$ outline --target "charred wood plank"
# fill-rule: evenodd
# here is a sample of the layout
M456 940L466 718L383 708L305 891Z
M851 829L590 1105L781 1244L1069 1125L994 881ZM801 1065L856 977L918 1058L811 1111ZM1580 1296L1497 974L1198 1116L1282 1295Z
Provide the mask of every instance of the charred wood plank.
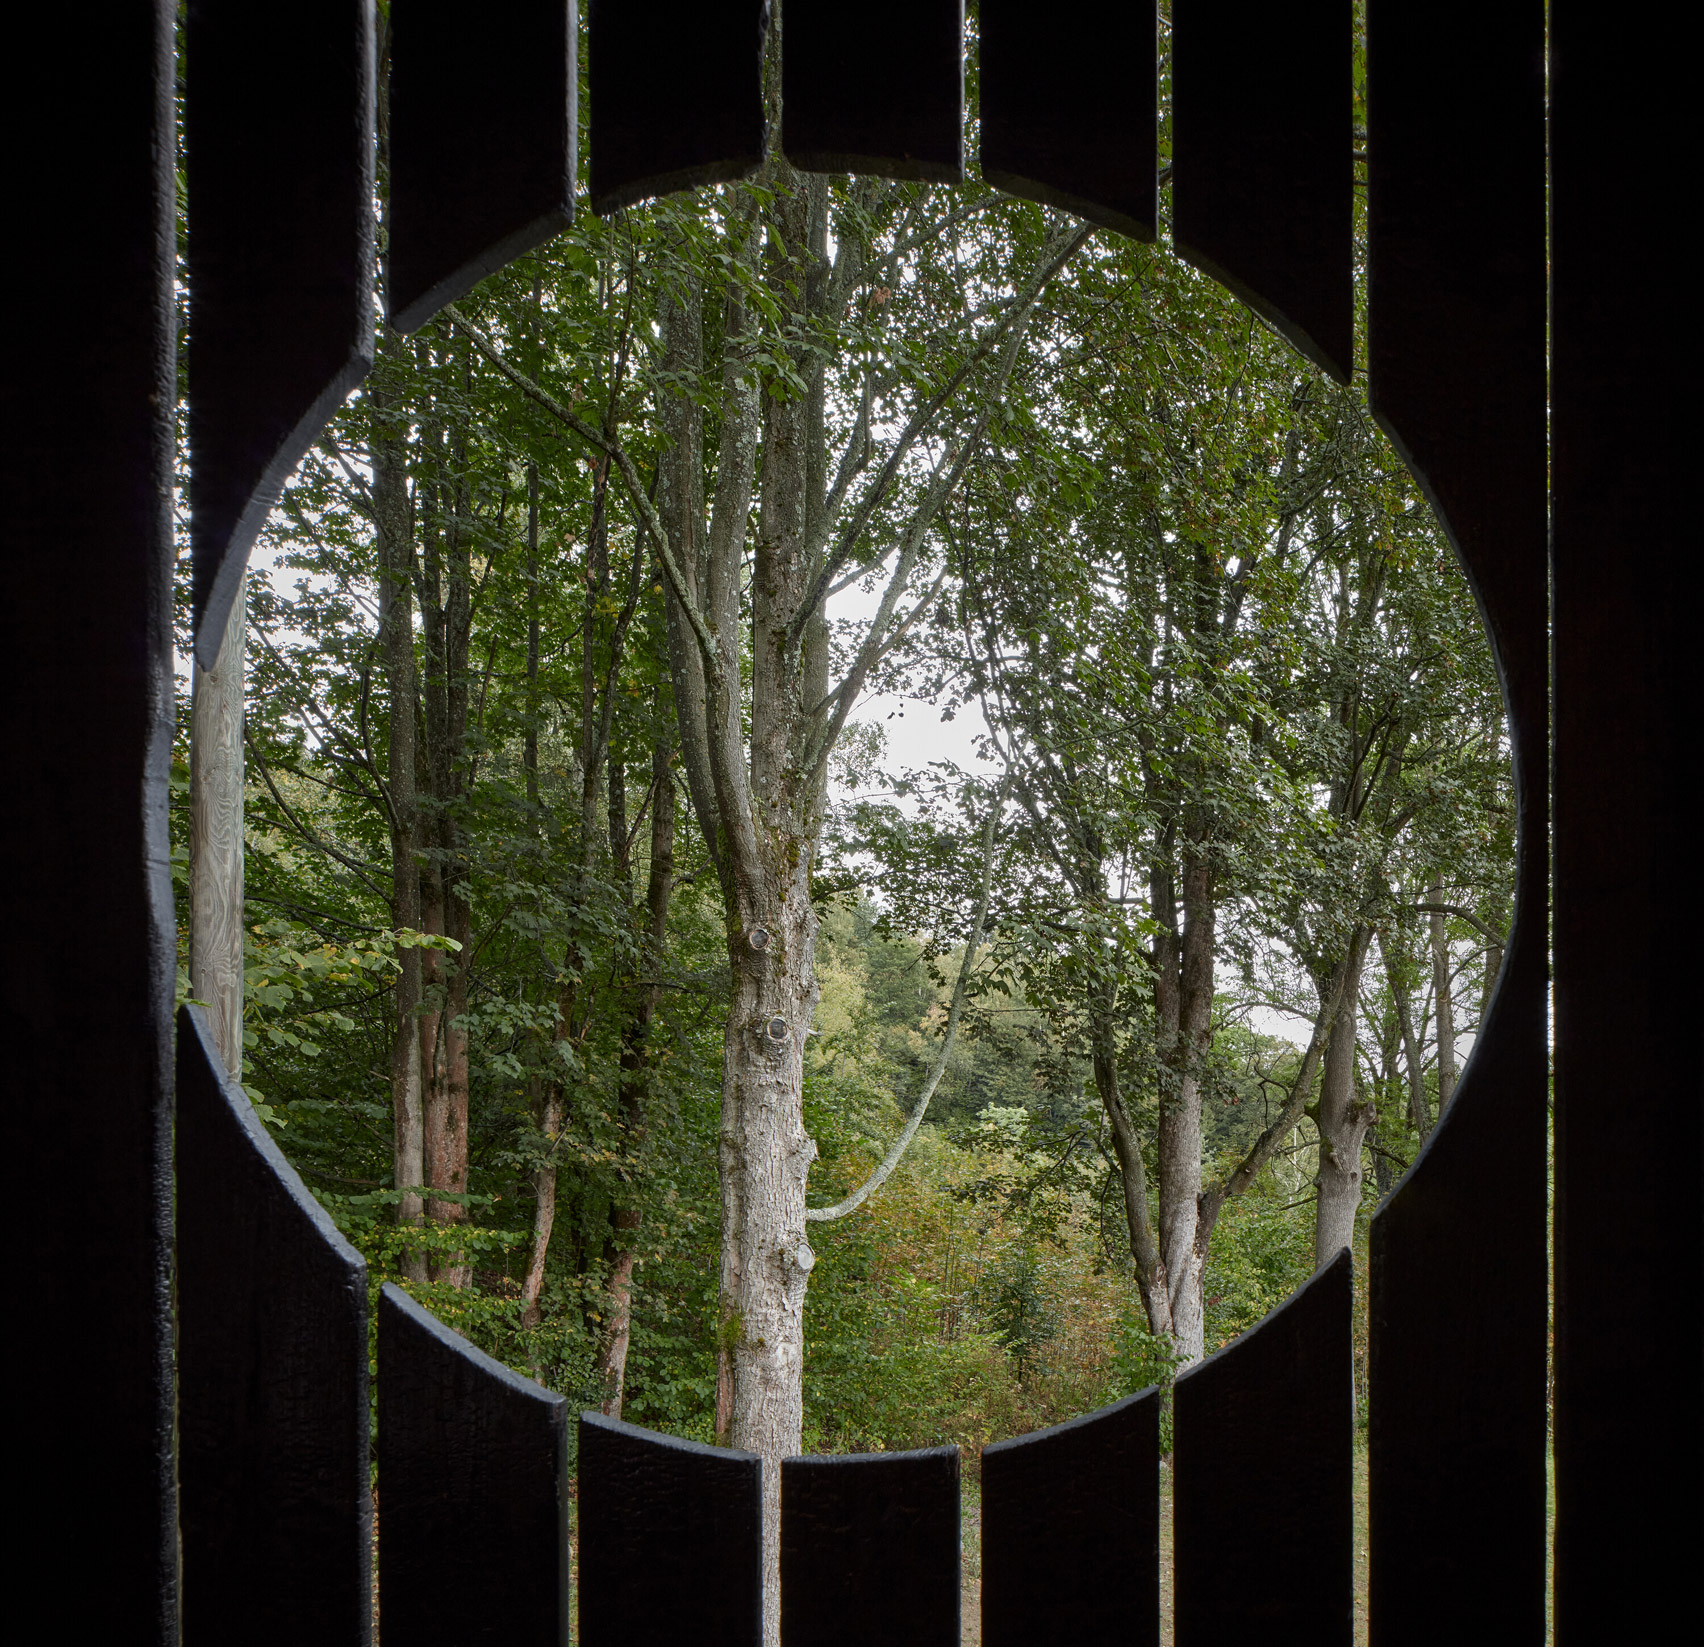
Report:
M1158 156L1157 18L1154 7L1111 0L1081 0L1044 9L1020 0L983 0L979 14L980 160L983 179L1006 192L1060 208L1140 241L1156 237Z
M1159 1390L1153 1388L1081 1418L982 1449L982 1639L985 1647L1156 1647L1160 1638L1159 1493Z
M762 1461L757 1455L680 1440L584 1411L579 1422L578 1478L580 1643L585 1647L675 1647L690 1640L697 1647L757 1647L762 1638Z
M1696 215L1695 68L1690 50L1605 21L1574 0L1550 7L1555 852L1555 1639L1678 1640L1697 1616L1697 1554L1704 1532L1704 1049L1699 1002L1704 996L1704 883L1698 874L1700 709L1698 618L1704 602L1696 501L1696 343L1691 320L1698 256L1684 251L1684 224Z
M367 1269L269 1137L240 1086L225 1071L200 1008L185 1006L179 1016L177 1159L180 1458L184 1642L190 1647L243 1641L261 1647L370 1642L371 1620Z
M1226 285L1341 383L1348 383L1353 365L1353 81L1353 11L1349 0L1296 0L1280 7L1267 0L1176 0L1173 13L1174 240L1179 253Z
M897 1453L795 1457L783 1461L781 1492L781 1629L786 1647L944 1647L959 1641L961 1607L959 1465L956 1446Z
M528 1647L567 1647L569 1624L567 1493L567 1402L491 1358L445 1326L396 1286L387 1284L381 1291L378 1324L378 1477L381 1511L379 1550L380 1604L384 1630L413 1647L449 1647L482 1642Z
M783 89L782 148L795 167L808 172L856 172L917 181L956 182L963 178L963 0L869 0L852 7L835 0L790 0L783 13L782 68Z
M374 33L372 0L304 0L282 12L229 0L190 0L186 11L185 162L188 201L190 511L197 655L212 667L249 551L281 489L331 413L368 371L374 350Z
M172 1001L175 952L172 889L166 870L173 700L171 499L175 386L173 6L157 0L91 12L79 7L27 6L7 15L10 264L16 317L0 382L0 490L6 499L0 645L16 678L0 716L11 764L0 821L6 859L17 867L10 917L28 940L7 944L0 966L0 1007L8 1050L5 1117L29 1166L14 1176L9 1213L22 1237L10 1288L16 1338L8 1382L19 1418L7 1440L8 1565L52 1622L42 1631L64 1639L176 1647L178 1639L172 1313Z
M1490 1643L1540 1640L1544 1629L1547 759L1544 6L1531 3L1492 9L1383 0L1369 11L1369 353L1372 408L1437 510L1479 598L1503 681L1513 749L1519 829L1515 916L1496 993L1451 1103L1409 1173L1371 1225L1369 1362L1370 1412L1371 1626L1379 1647L1449 1639Z
M1188 1369L1174 1387L1174 1557L1177 1647L1215 1647L1243 1640L1311 1647L1348 1647L1353 1639L1351 1261L1345 1248L1290 1299L1225 1349Z
M405 0L390 16L391 69L387 136L390 200L386 296L391 323L402 332L412 331L488 275L571 225L576 157L578 33L574 0L518 0L473 11L456 0Z
M590 200L593 211L603 215L646 198L697 185L726 181L749 175L762 160L765 129L761 56L770 13L766 0L588 0Z

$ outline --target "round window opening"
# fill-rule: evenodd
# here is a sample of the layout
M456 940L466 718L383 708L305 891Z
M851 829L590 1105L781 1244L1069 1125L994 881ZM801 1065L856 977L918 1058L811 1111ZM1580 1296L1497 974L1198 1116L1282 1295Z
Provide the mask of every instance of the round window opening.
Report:
M1441 526L1369 413L1362 378L1337 385L1213 281L1169 253L988 188L797 173L778 153L755 176L580 220L407 337L384 330L371 380L333 419L268 522L233 634L246 637L242 957L234 973L244 1081L279 1143L382 1275L401 1279L494 1353L587 1403L655 1428L777 1455L999 1441L1167 1381L1247 1330L1346 1247L1364 1270L1367 1224L1444 1115L1490 1002L1512 916L1516 826L1505 710L1485 628ZM195 835L186 715L181 846ZM740 1401L741 1379L780 1380L780 1402Z

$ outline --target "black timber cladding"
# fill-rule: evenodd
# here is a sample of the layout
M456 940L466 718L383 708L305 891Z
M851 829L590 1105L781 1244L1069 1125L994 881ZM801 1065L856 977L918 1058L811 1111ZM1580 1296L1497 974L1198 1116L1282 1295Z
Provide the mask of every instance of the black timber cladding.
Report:
M690 1640L697 1647L757 1647L762 1638L762 1460L754 1454L681 1440L589 1412L580 1414L578 1447L579 1637L581 1647L675 1647Z
M496 1361L445 1326L395 1285L385 1284L378 1305L378 1477L383 1516L379 1553L380 1607L385 1630L411 1647L446 1647L485 1642L513 1647L567 1647L570 1619L568 1556L568 1402Z
M908 1452L794 1457L783 1461L781 1485L781 1634L786 1647L950 1647L958 1642L961 1615L959 1454L955 1445Z
M963 177L963 0L866 0L854 7L837 0L790 0L782 14L782 148L795 167L808 172L857 172L910 180L956 183Z
M479 28L468 29L468 8L456 0L407 0L387 18L390 65L387 137L389 192L386 298L391 323L406 333L485 277L569 226L572 218L576 159L578 28L574 0L514 0L482 10Z
M1173 1516L1176 1647L1211 1647L1243 1641L1314 1647L1349 1647L1353 1640L1351 1259L1344 1248L1298 1292L1224 1349L1191 1366L1174 1384Z
M979 10L980 160L984 180L1009 193L1057 207L1139 240L1152 241L1157 234L1158 184L1157 13L1152 6L1109 0L1070 0L1044 9L1024 0L983 0Z
M116 8L26 7L7 15L10 279L19 318L0 377L0 549L5 565L0 641L14 680L0 710L11 767L0 818L19 940L0 955L0 1000L9 1058L3 1113L29 1163L9 1187L20 1256L11 1279L15 1332L7 1385L19 1419L8 1436L8 1562L27 1590L50 1601L53 1632L65 1639L175 1647L178 1640L172 1285L172 998L176 955L166 848L172 717L171 487L174 403L174 7L145 1Z
M589 153L590 205L599 214L677 189L745 177L762 159L765 127L761 67L769 10L766 0L652 0L643 6L628 0L588 0Z
M1382 1643L1539 1640L1544 1624L1545 1222L1547 748L1543 6L1422 5L1385 1L1368 11L1369 359L1371 408L1429 497L1460 556L1488 627L1509 713L1519 827L1515 917L1496 994L1451 1103L1411 1171L1373 1222L1370 1246L1370 1516L1379 1554L1371 1569L1371 1626Z
M282 11L215 0L189 0L185 21L184 162L188 198L190 514L194 550L193 606L200 661L212 666L250 549L282 486L322 427L371 365L374 321L374 36L372 0L301 0Z
M1555 905L1555 1628L1558 1642L1677 1640L1698 1629L1698 1552L1704 1536L1704 1144L1704 901L1697 861L1704 713L1698 632L1704 585L1697 506L1697 252L1686 252L1686 222L1696 219L1696 63L1677 38L1559 0L1550 7Z
M1160 1390L1152 1388L1076 1420L983 1448L981 1457L982 1647L1157 1647L1160 1640Z
M178 1020L177 1215L181 1512L184 1647L218 1647L237 1640L259 1647L299 1647L302 1642L355 1647L371 1641L371 1617L367 1269L267 1134L242 1089L223 1069L199 1006L184 1006Z
M1353 15L1350 0L1174 0L1172 34L1174 239L1179 253L1204 269L1275 324L1301 351L1342 383L1348 383L1353 363L1352 96Z

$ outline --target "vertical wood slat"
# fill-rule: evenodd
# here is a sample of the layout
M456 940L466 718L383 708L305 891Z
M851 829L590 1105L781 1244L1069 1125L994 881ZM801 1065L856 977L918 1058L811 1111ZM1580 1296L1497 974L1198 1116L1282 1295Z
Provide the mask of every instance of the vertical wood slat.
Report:
M781 1491L781 1632L785 1647L946 1647L959 1641L961 1606L959 1458L956 1445L901 1453L796 1457L783 1460Z
M1052 205L1144 242L1156 238L1158 150L1157 19L1155 7L1122 0L1078 0L1043 8L1027 0L982 0L979 16L980 160L983 179L1006 192Z
M194 607L198 657L211 668L249 550L288 477L324 423L370 367L373 343L374 30L372 0L303 0L281 11L236 0L189 0L185 27L187 70L184 104L190 306L188 355Z
M985 1647L1155 1647L1160 1641L1159 1454L1160 1391L1151 1389L1069 1422L982 1449L982 1640Z
M1454 1098L1413 1169L1372 1223L1370 1262L1370 1421L1371 1625L1379 1647L1449 1640L1493 1644L1543 1638L1546 1246L1545 1240L1547 713L1543 5L1536 0L1499 8L1380 0L1369 7L1369 353L1372 408L1439 511L1477 593L1496 653L1510 718L1520 835L1515 920L1496 994Z
M178 1017L177 1214L181 1518L184 1647L366 1644L371 1638L367 1281L364 1261L339 1234L265 1131L241 1088L225 1073L200 1008L185 1006Z
M763 42L770 12L765 0L588 0L590 205L599 215L674 190L748 176L762 160L765 122L761 73Z
M1352 94L1353 11L1349 0L1176 0L1173 13L1174 238L1178 252L1220 281L1283 332L1308 357L1345 384L1353 367Z
M687 1442L585 1411L580 1415L578 1448L579 1642L584 1647L758 1647L762 1636L762 1460L755 1454Z
M566 1647L569 1632L567 1402L479 1351L392 1284L381 1291L378 1320L378 1443L380 1607L384 1632L411 1647L453 1647L489 1641L515 1647Z
M782 147L794 166L808 172L857 172L911 180L957 182L963 178L963 73L964 29L962 0L866 0L854 7L837 0L789 0L782 13Z
M1214 1647L1240 1641L1346 1647L1353 1641L1351 1263L1345 1248L1295 1295L1225 1349L1190 1368L1174 1387L1174 1560L1176 1647Z
M171 1287L171 1006L175 952L171 886L166 871L172 703L171 468L175 376L173 290L174 6L147 1L113 8L22 6L6 16L9 269L15 317L0 378L0 493L5 497L0 647L15 678L0 707L0 736L12 760L0 822L19 934L0 959L0 1015L9 1054L3 1113L29 1164L10 1184L9 1214L21 1244L8 1286L17 1337L8 1359L8 1561L14 1595L36 1595L56 1639L177 1647Z
M1698 1625L1697 1551L1704 1540L1704 1238L1704 965L1698 848L1701 675L1697 629L1704 591L1697 519L1695 254L1684 251L1685 224L1696 217L1696 65L1678 41L1606 20L1574 0L1550 6L1553 552L1555 699L1555 1629L1557 1642L1680 1640Z
M566 228L572 220L576 157L578 31L575 0L520 0L470 11L460 0L404 0L391 12L389 122L390 207L386 298L392 325L410 332L484 278Z

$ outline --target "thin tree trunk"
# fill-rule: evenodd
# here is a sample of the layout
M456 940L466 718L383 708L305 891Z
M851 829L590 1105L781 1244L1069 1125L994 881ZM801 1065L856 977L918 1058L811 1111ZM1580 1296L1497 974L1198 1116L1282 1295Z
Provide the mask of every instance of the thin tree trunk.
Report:
M1117 1066L1112 1002L1107 999L1110 989L1098 990L1090 1012L1095 1086L1111 1125L1114 1155L1119 1167L1128 1234L1138 1289L1150 1329L1157 1336L1170 1338L1173 1331L1170 1297L1165 1268L1153 1230L1148 1200L1147 1179L1140 1141L1124 1101Z
M650 1073L650 1033L660 994L659 972L665 949L674 870L675 805L671 772L672 747L665 742L654 751L652 771L650 857L646 894L646 938L641 957L642 976L635 981L631 1014L624 1028L621 1061L620 1108L629 1157L635 1155L643 1144ZM612 1238L615 1249L608 1286L610 1301L597 1363L604 1390L603 1410L607 1416L620 1417L624 1394L626 1365L631 1336L633 1286L642 1213L635 1197L611 1210Z
M1362 1149L1367 1132L1377 1117L1374 1105L1357 1101L1355 1074L1358 1021L1358 990L1370 936L1367 927L1357 926L1351 935L1343 967L1341 1000L1326 1047L1316 1118L1319 1139L1316 1196L1315 1269L1327 1264L1341 1248L1351 1243L1362 1192ZM1321 985L1322 1002L1331 985Z
M523 764L529 806L535 831L539 820L538 744L540 637L538 575L538 550L540 523L540 487L537 463L528 461L527 564L528 634L526 672L526 722L523 750ZM556 1210L558 1180L555 1158L537 1164L533 1171L534 1205L532 1243L522 1289L522 1322L532 1328L541 1320L540 1303ZM562 1125L560 1089L553 1076L535 1074L531 1082L532 1108L547 1149L554 1150Z
M752 590L753 622L749 800L733 812L739 898L728 936L735 991L724 1042L725 1160L739 1181L735 1201L732 1443L765 1458L765 1637L779 1641L779 1463L802 1446L803 1309L811 1258L805 1217L807 1174L817 1152L802 1117L802 1052L818 999L813 956L818 923L809 897L817 797L800 792L800 741L808 725L799 677L785 639L810 581L805 546L810 466L808 408L804 398L772 396L763 401L763 476ZM794 259L809 246L808 206L792 178L775 211L781 241ZM771 935L761 948L751 941L759 929Z
M1434 987L1437 1051L1438 1115L1440 1119L1454 1091L1457 1079L1456 1040L1452 992L1451 961L1444 914L1434 909L1429 918ZM1443 903L1442 876L1434 876L1429 892L1429 901L1434 905Z
M461 523L467 512L465 456L459 436L440 449L445 477L436 488L442 517L433 523L429 539L427 637L432 668L426 692L428 757L433 793L431 832L434 848L426 915L452 943L450 953L430 957L429 974L439 986L433 1011L422 1015L425 1095L423 1129L427 1219L439 1225L466 1221L466 1202L433 1194L439 1190L457 1198L466 1194L468 1166L468 1050L466 1025L471 914L467 900L465 850L456 810L465 776L469 685L467 651L471 625L470 544ZM433 1277L454 1286L466 1286L472 1273L462 1254L449 1252L432 1261Z
M1184 855L1181 931L1168 876L1159 896L1172 915L1156 945L1159 961L1155 989L1157 1037L1162 1084L1158 1140L1160 1255L1164 1264L1175 1353L1184 1365L1204 1354L1205 1321L1202 1282L1209 1231L1199 1219L1202 1184L1200 1063L1210 1041L1213 997L1215 916L1210 872L1202 840L1191 840Z
M1430 1135L1431 1119L1425 1092L1423 1050L1414 1022L1413 1007L1406 974L1406 961L1400 951L1393 953L1390 938L1381 932L1379 940L1402 1042L1410 1117L1422 1145Z
M373 393L375 428L371 446L375 531L380 569L380 636L388 698L387 785L391 807L392 920L398 932L418 932L423 924L419 864L420 829L417 790L417 693L413 616L414 543L407 491L406 451L400 430L393 424L391 398L381 378L375 381ZM422 952L416 942L399 942L390 1067L393 1120L394 1183L401 1193L397 1210L398 1223L417 1227L425 1220L421 1190L425 1182L421 1040L418 1021L423 991ZM424 1253L412 1250L402 1254L404 1279L419 1283L428 1279Z
M1489 942L1486 948L1481 986L1478 1033L1482 1032L1496 987L1496 982L1502 966L1505 946L1499 942Z
M190 985L192 997L204 1003L215 1044L230 1076L240 1080L243 1064L244 941L244 681L246 618L246 574L234 599L216 664L209 671L195 663L192 691L190 894Z
M533 1231L528 1267L522 1289L522 1324L533 1328L541 1319L540 1299L545 1277L547 1256L554 1227L557 1200L558 1178L556 1163L554 1158L535 1167L533 1174L535 1200ZM553 1079L545 1083L540 1129L547 1148L553 1150L561 1130L562 1112L560 1087Z
M435 1223L450 1224L465 1222L469 1214L464 1201L440 1199L431 1192L443 1191L456 1196L466 1194L468 1167L469 1075L467 1028L468 980L465 959L470 934L466 902L453 896L447 900L449 935L461 947L446 967L445 1005L437 1026L438 1053L434 1099L425 1111L424 1146L429 1191L426 1212ZM461 1253L441 1257L434 1266L436 1279L457 1287L467 1286L472 1278L471 1267Z

